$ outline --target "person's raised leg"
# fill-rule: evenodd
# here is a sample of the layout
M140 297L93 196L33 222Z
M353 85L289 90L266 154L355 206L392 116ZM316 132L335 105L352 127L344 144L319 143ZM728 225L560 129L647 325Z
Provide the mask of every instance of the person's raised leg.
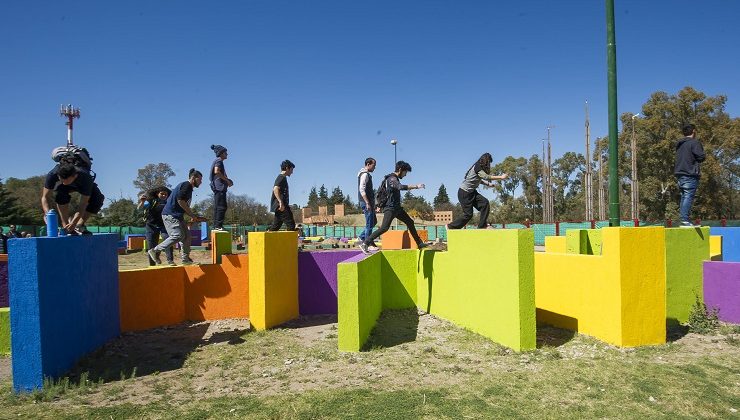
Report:
M404 223L407 227L411 235L419 248L423 248L424 243L419 236L417 231L415 227L415 224L413 220L408 214L405 210L401 209L396 213L396 217L400 221Z
M472 219L473 215L473 193L468 192L462 189L458 189L458 199L460 204L462 208L462 215L447 225L447 229L460 229L466 226L468 222Z
M480 194L476 190L473 206L480 212L479 217L480 215L478 226L479 229L485 229L488 224L488 219L490 211L490 204L487 198Z

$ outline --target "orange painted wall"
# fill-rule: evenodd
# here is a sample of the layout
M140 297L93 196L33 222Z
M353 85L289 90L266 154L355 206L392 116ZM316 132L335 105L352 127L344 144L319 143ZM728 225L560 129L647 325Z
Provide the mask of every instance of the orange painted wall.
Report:
M235 318L245 318L249 316L249 290L248 257L246 253L236 255L222 255L222 263L218 264L185 266L185 271L187 278L187 283L185 287L185 311L187 319L194 321Z
M167 267L161 268L121 271L119 273L120 313L121 331L127 331L142 330L176 324L185 321L185 273L183 267Z
M383 250L414 249L418 249L417 245L407 230L389 230L381 236L382 246L381 244ZM428 239L428 232L425 230L419 230L418 233L422 241L426 242Z
M119 278L121 331L142 330L181 323L187 320L196 321L236 318L244 318L249 316L249 290L248 257L245 253L237 255L223 255L221 264L217 264L170 267L120 271Z
M132 250L137 250L144 249L144 244L145 238L143 237L135 237L129 236L128 239L127 245L127 249Z

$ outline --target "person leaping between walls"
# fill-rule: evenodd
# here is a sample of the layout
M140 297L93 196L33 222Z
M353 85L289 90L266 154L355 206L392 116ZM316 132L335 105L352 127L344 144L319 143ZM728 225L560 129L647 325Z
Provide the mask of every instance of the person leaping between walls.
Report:
M458 200L461 205L463 213L460 217L447 225L447 229L459 229L464 228L473 216L473 208L477 209L480 213L478 229L486 229L490 210L489 200L476 190L481 183L487 186L493 186L492 180L504 180L509 177L507 174L497 175L490 175L491 170L492 156L490 153L484 153L468 170L458 191Z

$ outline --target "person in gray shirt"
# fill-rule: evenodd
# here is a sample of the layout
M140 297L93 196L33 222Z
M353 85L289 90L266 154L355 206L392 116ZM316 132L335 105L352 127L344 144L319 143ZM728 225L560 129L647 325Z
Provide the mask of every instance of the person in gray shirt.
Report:
M480 229L486 228L490 209L489 200L478 192L477 188L481 183L488 186L494 186L490 181L497 180L503 180L507 178L508 174L496 175L490 175L491 169L492 155L489 153L484 153L470 168L467 172L463 181L458 191L458 199L462 207L463 213L460 217L447 225L447 229L460 229L466 226L468 222L472 219L474 207L480 212L480 216L478 227Z

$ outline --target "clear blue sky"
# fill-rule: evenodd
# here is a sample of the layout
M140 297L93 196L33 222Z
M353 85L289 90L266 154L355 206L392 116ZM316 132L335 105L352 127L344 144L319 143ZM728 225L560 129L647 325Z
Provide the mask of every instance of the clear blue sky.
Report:
M236 181L232 191L266 203L281 160L288 158L298 165L291 179L291 202L304 205L311 186L340 186L355 199L356 174L366 156L378 158L378 174L390 172L394 156L390 138L398 138L398 157L414 165L408 183L426 182L425 196L431 200L443 182L453 198L465 169L483 152L490 151L497 162L507 155L524 156L540 153L546 125L553 125L553 154L583 150L584 100L590 100L592 136L607 134L606 37L604 1L310 1L147 1L101 2L6 1L0 19L0 97L5 111L0 112L1 178L35 176L51 169L50 150L66 141L66 129L57 111L60 103L71 103L82 108L82 117L75 126L75 142L91 149L100 187L108 198L136 195L131 181L146 163L169 162L178 174L173 184L185 179L190 166L206 172L213 158L212 142L228 147L227 173ZM727 112L736 117L740 112L739 0L659 1L616 0L619 94L619 112L636 112L654 90L674 93L688 84L710 95L728 94ZM205 183L197 192L195 201L210 195Z

